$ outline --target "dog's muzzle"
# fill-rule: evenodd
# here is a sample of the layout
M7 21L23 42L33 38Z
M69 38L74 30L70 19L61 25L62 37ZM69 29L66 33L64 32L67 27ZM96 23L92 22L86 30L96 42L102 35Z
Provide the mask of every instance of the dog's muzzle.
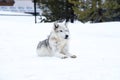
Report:
M68 39L69 35L65 35L65 39Z

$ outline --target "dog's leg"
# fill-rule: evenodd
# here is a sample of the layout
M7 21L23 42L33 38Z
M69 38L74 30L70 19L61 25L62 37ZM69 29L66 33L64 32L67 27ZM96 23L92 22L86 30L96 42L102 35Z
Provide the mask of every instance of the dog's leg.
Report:
M56 40L52 39L51 40L51 44L50 42L51 48L51 53L55 56L63 59L67 58L67 56L61 53L58 47L57 46Z
M62 51L62 53L63 53L67 56L72 58L76 58L76 55L74 55L68 52L68 46L67 45L65 46L64 47Z
M60 52L61 51L56 48L56 47L52 47L52 52L55 56L60 58L63 59L67 58L67 56Z
M67 51L64 52L66 56L73 58L77 58L75 57L77 56L70 53Z
M67 56L61 53L57 52L56 52L55 56L60 58L62 59L69 58Z
M59 50L56 50L55 56L60 58L63 59L67 58L68 56L64 54Z

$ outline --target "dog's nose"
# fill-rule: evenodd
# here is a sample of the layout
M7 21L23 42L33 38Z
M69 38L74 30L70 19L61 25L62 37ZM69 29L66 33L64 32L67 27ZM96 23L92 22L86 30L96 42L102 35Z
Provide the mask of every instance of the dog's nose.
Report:
M67 35L66 34L65 39L68 39L69 35Z

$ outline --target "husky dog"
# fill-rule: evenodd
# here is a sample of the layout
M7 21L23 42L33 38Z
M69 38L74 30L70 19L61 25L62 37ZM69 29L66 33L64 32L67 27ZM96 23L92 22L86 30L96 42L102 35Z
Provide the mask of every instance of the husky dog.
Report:
M62 24L58 23L55 22L53 28L53 29L48 38L40 42L39 43L37 47L37 54L40 56L55 56L59 57L63 59L68 57L75 58L76 58L76 56L69 53L68 50L69 36L69 32L68 28L66 24Z

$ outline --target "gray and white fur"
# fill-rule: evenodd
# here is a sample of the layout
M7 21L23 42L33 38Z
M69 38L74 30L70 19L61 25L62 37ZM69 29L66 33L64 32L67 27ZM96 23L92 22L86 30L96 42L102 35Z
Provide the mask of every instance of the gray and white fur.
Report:
M69 41L70 37L69 30L66 24L54 23L53 28L53 29L50 34L48 38L40 42L39 43L37 47L37 52L38 56L42 57L43 56L54 56L59 57L63 59L68 57L75 58L76 58L76 56L71 54L68 52L69 48Z

